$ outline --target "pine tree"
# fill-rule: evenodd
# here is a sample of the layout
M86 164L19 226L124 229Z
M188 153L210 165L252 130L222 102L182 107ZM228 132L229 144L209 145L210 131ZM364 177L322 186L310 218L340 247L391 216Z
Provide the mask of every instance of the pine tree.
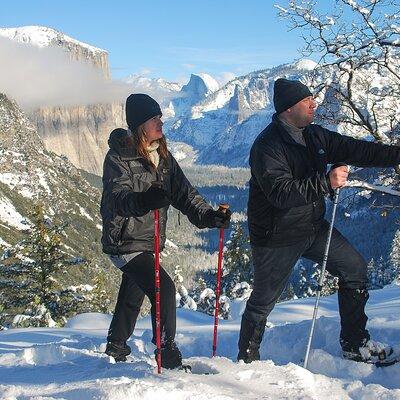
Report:
M375 262L373 258L371 258L371 259L367 265L367 272L369 285L368 288L372 290L376 289L381 288L376 267Z
M106 275L104 271L100 271L97 275L94 280L94 288L92 293L91 304L91 310L104 313L108 313L110 311L111 299L107 290L107 279Z
M68 260L62 250L62 234L65 226L54 224L45 216L43 204L36 204L31 214L32 225L26 238L15 246L5 251L0 264L0 288L2 293L1 302L10 313L18 314L13 321L13 326L53 326L64 323L66 316L63 309L63 289L58 280L59 275L67 272L67 267L77 263L75 260Z
M224 271L222 283L223 292L232 299L233 297L232 289L239 283L246 282L252 284L253 280L252 259L250 245L248 236L246 236L244 231L240 222L238 222L233 224L232 232L230 238L226 243L226 248L224 254L224 258L223 267Z

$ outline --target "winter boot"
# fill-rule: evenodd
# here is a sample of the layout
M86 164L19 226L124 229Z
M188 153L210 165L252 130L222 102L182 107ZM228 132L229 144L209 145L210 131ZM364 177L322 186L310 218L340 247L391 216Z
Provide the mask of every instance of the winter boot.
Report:
M359 362L374 363L372 364L380 363L384 364L390 360L393 353L392 347L382 343L371 340L364 339L359 346L355 346L345 342L341 342L343 353L343 357L346 359L355 361Z
M182 368L182 355L175 342L172 340L166 342L162 344L161 349L161 364L162 368L169 369L178 369ZM158 351L157 349L153 352L157 358Z
M128 356L131 352L131 348L124 342L114 342L108 341L107 344L105 352L108 355L114 358L116 362L126 361L126 356Z
M260 346L265 330L266 320L262 320L258 322L254 322L250 321L243 317L242 317L240 334L238 346L239 348L239 352L237 358L238 361L242 360L246 363L250 363L254 361L260 360L260 355L259 350Z

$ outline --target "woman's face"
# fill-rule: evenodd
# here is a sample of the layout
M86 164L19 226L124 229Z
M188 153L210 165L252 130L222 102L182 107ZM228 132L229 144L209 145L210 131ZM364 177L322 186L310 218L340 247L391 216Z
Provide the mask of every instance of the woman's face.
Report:
M163 123L161 119L161 115L158 115L146 121L143 126L144 130L146 134L147 143L150 144L154 141L162 138L163 134L162 129Z

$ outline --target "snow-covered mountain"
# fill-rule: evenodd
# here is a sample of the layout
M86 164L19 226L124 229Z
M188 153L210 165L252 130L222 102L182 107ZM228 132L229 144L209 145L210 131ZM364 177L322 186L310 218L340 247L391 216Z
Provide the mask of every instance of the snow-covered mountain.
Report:
M272 102L273 86L275 80L280 77L284 77L292 79L307 78L308 73L316 66L314 62L306 60L302 60L295 63L283 65L274 68L253 72L244 76L233 79L218 90L210 94L203 100L192 106L190 110L173 121L168 132L168 137L172 140L179 140L191 145L198 151L198 162L208 164L222 164L232 166L243 166L247 165L249 149L255 137L269 122L274 111Z
M178 117L186 114L191 111L191 109L194 105L199 103L206 99L213 93L219 89L219 85L216 80L209 75L204 73L199 74L191 74L189 81L186 85L183 86L177 98L173 100L174 114Z
M319 105L316 115L316 123L320 122L326 127L354 137L373 139L367 129L362 127L356 115L336 92L335 87L340 84L342 92L346 86L346 77L340 76L333 67L316 69L316 63L310 60L300 60L292 63L250 73L232 80L200 101L178 114L169 122L167 134L170 140L177 140L190 144L197 153L197 162L201 164L220 164L230 166L247 166L250 147L256 137L270 122L274 112L273 101L273 88L275 80L282 77L290 79L301 80L313 89L328 83L329 88L316 92ZM381 140L388 142L400 131L398 127L400 100L392 95L385 96L393 86L393 77L385 75L380 69L373 65L356 71L352 83L351 100L357 107L367 124L378 129Z
M181 84L175 82L171 82L166 80L162 78L150 78L146 76L139 74L133 74L128 76L128 77L124 79L126 82L135 86L146 88L151 91L155 91L159 90L164 89L170 92L177 92L181 90L182 86Z

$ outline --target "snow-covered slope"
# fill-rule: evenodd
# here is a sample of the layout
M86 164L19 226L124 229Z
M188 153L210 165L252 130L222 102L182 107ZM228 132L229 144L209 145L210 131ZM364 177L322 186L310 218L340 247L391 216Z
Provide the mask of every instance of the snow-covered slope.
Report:
M75 167L66 159L46 150L37 132L16 103L0 93L0 246L13 245L24 237L23 231L29 229L29 217L34 205L39 202L43 204L46 214L57 223L67 224L66 236L63 241L68 247L68 254L86 259L93 260L93 265L80 270L77 275L66 276L65 279L75 280L75 283L86 282L96 269L95 264L105 267L110 267L106 258L102 255L99 243L101 234L101 221L98 211L98 207L100 200L100 192L86 181Z
M111 399L115 400L124 399L206 400L257 399L327 399L331 400L362 399L400 399L400 364L382 369L367 365L344 360L340 357L338 339L339 329L336 297L322 298L320 314L310 361L310 371L303 369L301 359L304 354L314 299L304 299L278 304L270 318L272 325L266 332L261 351L262 361L247 365L235 361L241 311L245 305L242 301L233 304L235 318L229 321L220 321L218 343L218 358L210 358L212 342L213 318L193 311L178 309L177 340L185 358L192 366L192 374L164 370L161 376L156 374L149 318L141 319L129 343L133 351L129 363L115 363L103 353L106 333L111 317L101 314L82 314L70 320L67 329L17 329L0 332L0 399ZM398 344L400 340L400 286L392 286L372 292L368 308L370 332L375 339Z

